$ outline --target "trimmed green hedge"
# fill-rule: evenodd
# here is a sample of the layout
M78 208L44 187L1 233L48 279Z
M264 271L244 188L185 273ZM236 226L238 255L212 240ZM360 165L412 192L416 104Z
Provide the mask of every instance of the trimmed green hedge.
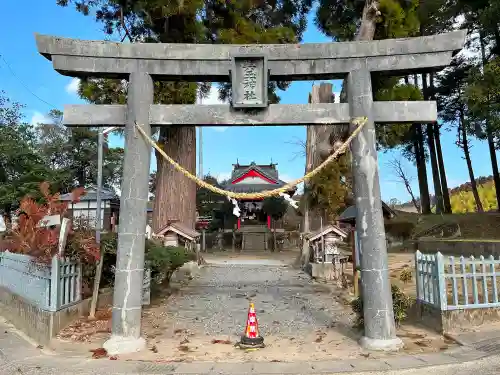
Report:
M166 247L160 242L156 240L149 240L145 239L145 265L151 269L151 276L153 284L153 291L155 285L168 285L172 274L185 263L196 259L196 255L182 247ZM104 254L103 268L100 285L101 288L110 287L114 286L114 269L116 264L118 237L116 233L104 233L101 237L101 248ZM92 291L96 268L96 264L86 264L82 265L83 279L84 298L89 296ZM69 242L67 245L67 250L70 254L75 251L75 244Z

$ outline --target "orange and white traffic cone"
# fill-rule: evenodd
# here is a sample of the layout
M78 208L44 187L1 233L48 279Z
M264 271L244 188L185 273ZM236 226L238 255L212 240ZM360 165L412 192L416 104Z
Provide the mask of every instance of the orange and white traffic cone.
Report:
M250 303L247 320L245 332L242 336L238 347L245 349L260 348L264 348L264 338L259 335L258 323L255 310L254 303Z

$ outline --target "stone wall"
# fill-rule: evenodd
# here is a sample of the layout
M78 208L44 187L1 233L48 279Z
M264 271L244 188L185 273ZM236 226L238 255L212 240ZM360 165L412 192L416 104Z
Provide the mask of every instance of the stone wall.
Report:
M487 308L465 309L442 311L431 306L423 304L416 304L417 316L421 322L423 324L435 330L440 333L446 333L455 331L458 329L469 329L493 322L497 322L500 321L500 308Z
M496 257L500 256L500 241L459 241L445 240L421 239L416 242L415 247L423 253L435 253L439 251L444 255L450 255L470 257L472 255L477 258L482 255L485 257L492 255Z
M18 329L41 345L48 345L51 339L56 336L59 331L69 325L80 317L88 314L90 310L90 298L55 312L47 311L35 306L25 299L13 293L7 289L0 287L0 314L12 323ZM106 293L99 296L98 307L106 306L112 303L112 293Z

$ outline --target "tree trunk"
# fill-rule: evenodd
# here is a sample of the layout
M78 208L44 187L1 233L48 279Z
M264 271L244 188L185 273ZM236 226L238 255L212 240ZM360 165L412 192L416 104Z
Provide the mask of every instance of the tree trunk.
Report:
M157 175L155 199L153 214L153 229L156 233L171 221L178 221L189 228L194 229L196 217L196 184L174 169L172 165L157 153ZM172 126L161 128L160 137L159 141L164 151L183 167L192 174L196 174L196 128L193 126Z
M436 150L440 174L442 189L444 209L444 212L450 214L452 213L451 203L450 198L449 189L447 183L447 179L444 164L443 156L440 139L440 130L438 125L434 123L434 131L436 147Z
M500 211L500 177L497 158L496 154L495 143L493 133L489 123L489 118L486 121L486 132L488 145L492 167L493 178L495 186L497 205L497 211ZM482 61L483 68L487 61L485 49L485 45L484 36L482 32L480 32L480 41Z
M273 225L273 252L276 252L277 248L276 231L276 220L273 218L271 218Z
M360 27L354 41L370 41L374 39L375 32L376 28L376 22L377 18L380 14L379 7L379 0L365 0L365 3L362 15Z
M427 124L426 131L427 129L427 137L429 152L431 163L431 167L433 179L433 183L435 192L436 206L436 213L443 213L444 209L443 202L443 198L441 186L439 167L437 162L435 141L433 124ZM427 74L422 74L422 81L424 100L429 100L429 93L427 83Z
M431 214L430 198L428 184L425 156L422 129L420 124L414 124L415 137L414 142L415 156L419 186L420 198L420 205L422 214Z
M331 150L331 145L330 138L335 126L329 125L323 125L319 126L309 125L307 128L306 153L306 173L308 173L320 164L329 154ZM329 103L333 102L333 85L329 83L322 83L318 86L313 86L311 94L309 96L309 103L315 104L320 103ZM305 193L305 204L303 220L303 232L307 233L311 230L310 225L310 220L311 208L309 205L309 195Z
M436 122L434 125L434 134L436 149L437 160L440 174L441 188L443 199L443 205L444 213L452 214L452 212L449 191L447 183L446 170L445 172L444 162L440 139L440 127ZM430 72L430 87L432 101L436 99L434 89L434 74Z
M305 174L311 171L313 167L313 157L314 149L316 142L314 129L312 125L308 125L306 128L306 161ZM302 223L302 233L310 233L310 217L309 219L310 212L310 208L309 199L310 201L309 183L307 180L304 184L303 218Z
M484 212L483 206L478 193L477 186L473 170L470 154L468 142L466 126L464 120L464 116L463 111L460 112L460 116L459 133L461 131L462 145L471 183L471 186L476 205L477 212Z
M433 128L433 124L427 124L427 133L429 152L430 156L432 173L433 179L433 183L435 192L436 206L436 213L444 213L443 197L439 169L437 161L435 144L435 140Z

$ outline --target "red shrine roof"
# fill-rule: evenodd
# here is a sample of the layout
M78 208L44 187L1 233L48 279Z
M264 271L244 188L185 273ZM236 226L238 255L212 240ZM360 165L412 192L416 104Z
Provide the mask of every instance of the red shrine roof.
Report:
M233 169L231 177L224 187L225 190L241 193L252 193L275 189L284 186L287 182L279 179L278 172L276 168L276 164L258 165L253 162L249 165L241 165L238 163L233 165ZM296 192L296 187L287 192L292 195Z

